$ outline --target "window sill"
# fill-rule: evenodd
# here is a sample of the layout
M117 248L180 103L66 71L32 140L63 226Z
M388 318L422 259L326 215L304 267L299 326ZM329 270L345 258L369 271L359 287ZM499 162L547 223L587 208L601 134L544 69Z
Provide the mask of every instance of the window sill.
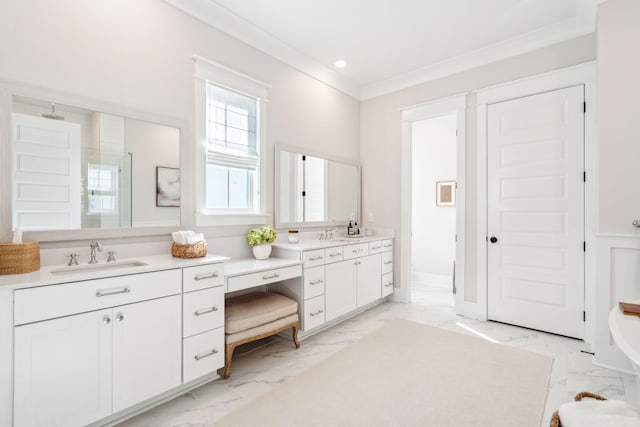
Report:
M245 225L262 225L267 224L270 218L270 215L266 213L260 214L256 213L238 214L224 214L202 213L196 213L196 226L222 226Z

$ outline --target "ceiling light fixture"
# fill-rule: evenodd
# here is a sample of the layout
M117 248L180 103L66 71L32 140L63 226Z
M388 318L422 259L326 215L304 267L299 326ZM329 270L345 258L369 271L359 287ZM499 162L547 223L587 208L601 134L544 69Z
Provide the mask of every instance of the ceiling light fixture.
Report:
M335 67L338 68L345 68L347 66L347 62L344 60L337 60L335 63Z

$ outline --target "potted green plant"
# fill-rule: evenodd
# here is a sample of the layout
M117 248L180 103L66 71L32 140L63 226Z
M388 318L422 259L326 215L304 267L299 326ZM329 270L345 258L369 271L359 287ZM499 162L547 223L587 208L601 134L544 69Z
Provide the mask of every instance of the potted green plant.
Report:
M248 244L252 247L255 258L260 260L269 258L272 249L270 244L276 240L277 233L273 227L267 225L252 229L248 232L247 236Z

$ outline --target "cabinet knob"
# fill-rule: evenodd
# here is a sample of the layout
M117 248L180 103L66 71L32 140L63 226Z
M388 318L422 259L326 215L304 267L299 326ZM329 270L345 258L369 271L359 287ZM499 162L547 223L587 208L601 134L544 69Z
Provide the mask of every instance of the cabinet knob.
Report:
M111 322L111 318L107 315L105 315L102 320L104 324L109 324Z
M120 313L116 315L116 320L120 322L124 319L124 315L121 313Z

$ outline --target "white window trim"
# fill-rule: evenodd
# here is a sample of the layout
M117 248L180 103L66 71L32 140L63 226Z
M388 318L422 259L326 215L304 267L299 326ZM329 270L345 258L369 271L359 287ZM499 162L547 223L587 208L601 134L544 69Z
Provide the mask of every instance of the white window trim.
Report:
M217 63L195 55L191 58L195 61L195 136L196 140L195 149L195 222L196 226L223 226L265 224L269 222L270 216L267 212L267 180L268 160L266 138L267 108L266 109L269 85ZM259 99L259 134L257 142L260 155L259 186L259 196L257 211L237 212L206 209L205 197L206 153L206 128L205 124L206 116L206 81L211 82L239 93Z

